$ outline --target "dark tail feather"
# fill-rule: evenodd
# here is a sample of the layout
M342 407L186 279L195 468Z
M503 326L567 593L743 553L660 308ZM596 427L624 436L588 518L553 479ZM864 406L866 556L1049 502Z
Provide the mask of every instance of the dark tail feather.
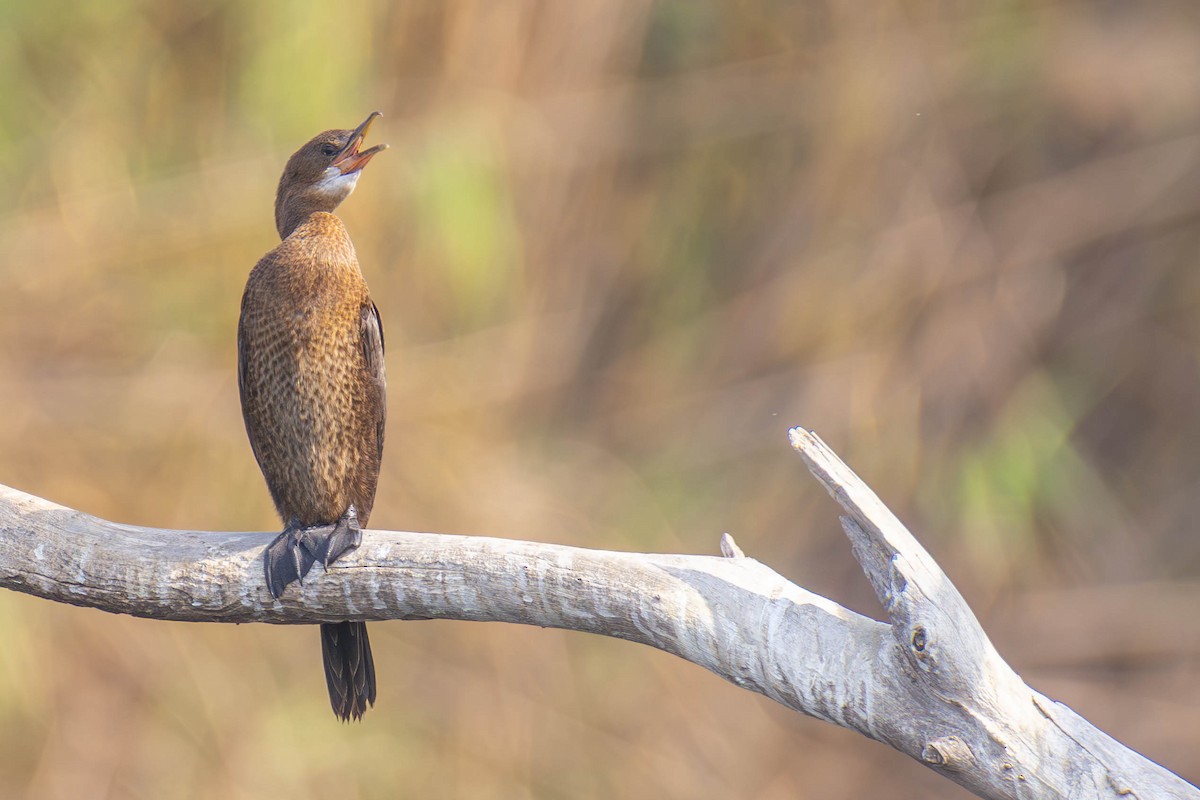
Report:
M376 695L376 681L371 650L365 622L342 622L320 625L324 666L331 703L334 713L344 721L360 719L369 705L373 706Z

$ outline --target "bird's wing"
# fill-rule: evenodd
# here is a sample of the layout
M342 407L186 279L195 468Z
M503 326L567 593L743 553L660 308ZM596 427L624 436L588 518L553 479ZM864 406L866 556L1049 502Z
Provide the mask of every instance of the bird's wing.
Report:
M384 431L386 420L386 381L384 361L384 338L383 329L378 310L375 304L369 299L362 309L360 330L361 342L366 370L376 392L377 426L377 444L379 457L382 458Z
M239 319L237 340L238 352L238 386L244 422L253 453L261 469L263 463L250 416L252 412L247 396L247 382L248 378L250 346L248 342L247 319L247 301L250 291L248 286L242 298L241 311Z

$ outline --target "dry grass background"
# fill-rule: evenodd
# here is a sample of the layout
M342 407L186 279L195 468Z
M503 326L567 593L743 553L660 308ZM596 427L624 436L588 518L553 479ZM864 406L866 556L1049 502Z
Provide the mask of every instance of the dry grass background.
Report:
M240 288L252 263L274 244L272 193L285 156L312 134L384 111L371 140L391 142L342 210L389 333L389 443L373 522L380 527L487 534L616 549L714 553L721 531L794 580L877 617L880 613L837 527L836 510L786 446L786 426L814 427L905 518L964 591L1010 662L1034 685L1194 782L1200 779L1200 414L1200 92L1200 8L1190 2L686 2L153 3L6 0L0 45L0 481L115 520L164 527L267 530L278 527L243 432L236 396L234 342ZM885 747L789 712L676 659L626 643L554 631L435 622L373 625L381 698L362 725L338 726L327 708L315 630L158 623L110 616L9 594L0 598L0 798L219 798L962 797L966 794Z

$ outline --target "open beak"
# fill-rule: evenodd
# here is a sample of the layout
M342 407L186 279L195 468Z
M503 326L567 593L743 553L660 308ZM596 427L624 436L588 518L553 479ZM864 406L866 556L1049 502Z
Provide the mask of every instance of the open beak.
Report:
M371 125L376 118L382 116L381 112L375 111L353 131L347 144L331 163L331 166L337 167L343 175L352 173L361 170L371 159L375 155L388 147L388 144L380 144L360 152L358 148L365 137Z

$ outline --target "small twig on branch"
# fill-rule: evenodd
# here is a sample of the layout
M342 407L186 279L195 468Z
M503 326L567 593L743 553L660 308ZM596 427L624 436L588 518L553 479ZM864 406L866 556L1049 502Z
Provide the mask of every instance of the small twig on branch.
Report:
M621 553L500 539L370 530L359 549L274 601L262 581L261 550L275 533L225 533L148 529L112 523L0 486L0 586L48 599L149 618L205 622L311 623L336 620L443 619L511 622L591 632L643 643L677 655L796 710L847 727L905 753L984 798L1200 797L1200 790L1116 742L1070 710L1031 690L998 655L960 595L930 556L864 483L815 436L797 427L789 435L811 470L849 514L842 521L854 551L890 618L890 625L864 617L799 587L743 553L727 533L721 538L722 557Z

